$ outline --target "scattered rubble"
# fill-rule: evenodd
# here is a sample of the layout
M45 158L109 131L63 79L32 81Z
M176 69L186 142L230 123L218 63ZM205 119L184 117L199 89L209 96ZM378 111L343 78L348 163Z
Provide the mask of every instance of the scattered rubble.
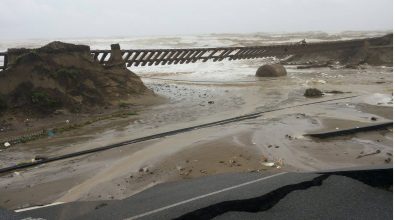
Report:
M377 149L379 150L377 150L374 152L366 154L359 155L355 158L358 159L364 157L373 155L381 153L381 150Z
M207 171L203 169L199 171L201 172L199 173L206 174L207 174Z

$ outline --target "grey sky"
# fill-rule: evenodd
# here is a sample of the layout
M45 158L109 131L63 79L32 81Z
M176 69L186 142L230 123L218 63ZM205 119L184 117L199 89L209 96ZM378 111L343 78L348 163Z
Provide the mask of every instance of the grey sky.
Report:
M393 10L392 0L0 0L0 38L7 39L70 37L97 37L130 36L165 35L212 33L279 32L289 32L319 30L330 32L348 30L392 30L393 24L392 14Z

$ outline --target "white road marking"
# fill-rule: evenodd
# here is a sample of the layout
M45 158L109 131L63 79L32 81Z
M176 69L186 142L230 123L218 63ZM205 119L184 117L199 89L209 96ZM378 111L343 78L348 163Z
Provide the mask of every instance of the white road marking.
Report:
M283 172L281 173L280 173L269 176L264 177L254 180L240 184L226 188L196 197L186 200L170 205L160 208L147 212L131 217L127 218L127 220L132 220L147 216L155 213L159 212L181 205L197 200L207 197L217 194L227 191L242 187L248 185L255 183L272 178L278 176L285 174L287 172Z
M53 203L41 206L35 206L21 209L15 210L13 211L16 212L23 212L25 211L37 209L47 207L53 206L61 204L63 204L63 202L57 202Z

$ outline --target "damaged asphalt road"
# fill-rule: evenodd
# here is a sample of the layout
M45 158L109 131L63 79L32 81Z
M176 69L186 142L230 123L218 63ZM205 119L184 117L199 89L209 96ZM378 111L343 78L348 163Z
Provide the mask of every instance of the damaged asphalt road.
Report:
M392 167L375 168L346 171L332 171L317 173L250 173L224 174L179 182L161 184L123 200L84 202L77 202L21 212L17 214L28 217L50 219L392 219Z

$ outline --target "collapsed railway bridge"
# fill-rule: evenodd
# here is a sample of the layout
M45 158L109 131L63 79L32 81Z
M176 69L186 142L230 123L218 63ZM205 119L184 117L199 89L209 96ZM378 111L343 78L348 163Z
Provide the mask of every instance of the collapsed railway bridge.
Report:
M216 62L218 61L229 60L252 59L268 57L277 57L315 52L337 50L356 49L364 47L372 48L385 47L392 47L392 33L381 37L336 41L331 41L308 43L304 41L295 43L281 44L261 46L237 47L196 48L174 49L127 49L121 50L121 55L123 60L127 67L136 66L169 65L194 63L199 61L204 62L211 61ZM115 50L91 50L92 58L101 64L106 65ZM5 70L16 57L10 58L9 50L6 52L0 52L0 70Z

